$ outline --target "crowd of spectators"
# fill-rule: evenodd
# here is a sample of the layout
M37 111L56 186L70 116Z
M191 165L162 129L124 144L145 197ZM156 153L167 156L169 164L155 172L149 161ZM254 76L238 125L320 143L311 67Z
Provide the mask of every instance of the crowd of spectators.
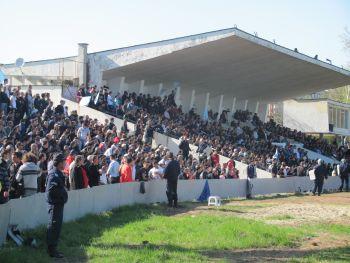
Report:
M283 177L290 176L303 176L316 165L316 161L308 159L307 154L299 145L327 156L342 158L343 150L334 143L330 144L326 140L318 138L278 125L272 120L265 123L261 121L257 115L247 111L237 110L233 115L233 119L229 124L228 117L228 111L223 111L220 116L210 110L206 121L192 109L186 113L175 102L175 94L173 90L168 96L158 97L152 97L151 95L131 93L126 92L112 96L112 92L106 87L97 92L96 87L89 90L80 91L83 96L91 96L89 106L135 123L139 129L145 129L144 139L150 139L155 131L183 140L184 139L198 147L198 151L203 160L212 159L204 154L204 150L209 147L213 150L213 154L218 154L256 167L271 172L273 176ZM337 169L329 164L327 165L330 175ZM204 165L204 169L213 169Z
M115 126L113 118L107 119L102 123L89 116L80 116L74 111L69 112L63 99L59 105L54 106L48 93L33 95L31 87L23 92L20 86L12 87L6 83L0 87L0 203L4 203L10 198L18 198L45 191L46 177L52 166L53 155L58 152L66 155L66 166L65 171L67 188L72 190L112 183L121 183L133 181L144 181L161 179L168 161L166 157L169 150L161 144L152 149L153 132L157 132L180 139L179 152L176 157L179 161L181 168L180 179L239 179L239 172L235 167L235 160L248 164L247 173L249 177L256 177L256 168L267 170L277 177L296 176L306 176L308 171L315 165L314 161L308 159L305 152L291 144L290 140L301 142L308 146L321 152L331 150L333 146L314 139L304 134L292 131L278 125L272 121L265 123L261 122L257 115L246 111L236 111L230 124L226 111L219 115L208 112L209 120L204 120L192 109L186 113L175 102L175 92L163 97L153 97L149 95L124 92L113 97L107 86L100 93L94 88L88 89L83 87L79 89L78 97L91 96L89 106L124 119L124 125L119 129ZM135 122L136 128L134 133L129 133L127 121ZM197 145L196 159L191 155L190 144ZM228 157L229 161L223 164L220 163L220 155ZM285 147L276 146L272 142L285 143ZM328 166L330 174L334 167Z

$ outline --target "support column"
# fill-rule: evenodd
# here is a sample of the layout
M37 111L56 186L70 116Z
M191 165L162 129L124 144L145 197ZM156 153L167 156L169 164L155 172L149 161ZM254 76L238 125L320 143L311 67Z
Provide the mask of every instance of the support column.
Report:
M144 85L145 81L143 80L140 81L139 93L145 94L144 93Z
M245 100L245 105L244 110L247 110L248 106L248 100Z
M257 101L255 111L255 113L258 113L259 107L259 101Z
M210 92L206 93L206 95L204 107L202 114L203 118L204 119L208 120L208 115L209 105L210 93L208 93Z
M189 106L189 110L190 110L194 107L195 95L195 91L193 88L192 92Z
M217 120L219 120L222 110L223 99L223 95L220 95L220 97L218 109L218 113Z
M119 88L119 93L121 93L122 94L125 90L125 84L126 86L125 81L125 77L123 76L122 78L121 76Z
M86 86L87 84L87 64L88 60L87 51L88 44L86 43L79 43L78 46L78 50L77 65L78 69L79 85L85 84Z
M177 106L181 105L181 86L177 86L176 88L175 101L175 102Z
M159 83L158 86L158 96L161 96L163 88L163 83Z
M269 117L268 114L269 116L269 112L270 104L266 104L265 111L264 123L265 122L267 122Z

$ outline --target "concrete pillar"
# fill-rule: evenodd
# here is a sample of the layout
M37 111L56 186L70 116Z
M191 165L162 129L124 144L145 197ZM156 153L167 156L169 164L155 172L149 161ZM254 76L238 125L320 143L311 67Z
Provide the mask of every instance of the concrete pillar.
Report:
M176 88L175 101L175 102L177 106L181 105L181 86L177 86Z
M202 118L204 119L206 118L207 120L208 118L209 102L210 97L210 93L206 93L204 108L201 114L202 114ZM204 116L205 116L207 117L204 118Z
M231 114L235 114L234 113L236 109L235 110L236 102L236 97L234 97L233 100L231 110Z
M87 61L88 63L87 50L88 44L86 43L79 43L78 46L78 54L77 61L79 84L80 85L84 84L87 85Z
M245 103L244 110L247 110L248 106L248 100L245 100Z
M264 118L264 122L267 122L269 117L268 115L270 106L270 104L266 104Z
M258 113L259 107L259 101L257 101L255 111L255 113Z
M161 96L163 88L163 83L159 83L158 86L158 96Z
M141 80L140 82L139 93L145 94L144 93L144 86L145 80Z
M208 111L209 105L210 93L208 93L210 92L206 93L206 95L204 109L207 109Z
M218 113L217 120L219 120L222 110L223 100L223 95L220 95L218 109Z
M236 97L233 97L232 103L231 110L229 118L229 120L233 121L231 120L233 120L233 116L236 110Z
M125 84L126 86L125 81L125 77L123 77L125 76L121 77L119 87L119 93L123 94L122 93L125 91Z
M190 110L194 107L195 95L195 91L193 88L192 92L189 106L189 110Z

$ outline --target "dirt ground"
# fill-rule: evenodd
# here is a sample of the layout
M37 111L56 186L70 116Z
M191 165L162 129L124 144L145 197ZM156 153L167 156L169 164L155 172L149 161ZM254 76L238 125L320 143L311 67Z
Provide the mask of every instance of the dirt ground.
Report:
M350 226L350 193L333 193L319 196L305 195L284 195L260 197L250 200L231 200L226 202L220 207L216 208L203 205L195 206L191 209L183 209L183 211L177 212L175 216L180 216L185 214L193 216L200 213L212 213L210 212L220 213L224 216L236 216L258 220L271 224L282 225L299 226L307 224L341 224ZM302 241L298 247L292 248L266 249L232 250L220 254L208 255L219 261L223 259L235 262L287 262L294 258L299 258L321 250L348 247L350 246L350 235L342 234L336 235L320 232L314 237L310 237Z

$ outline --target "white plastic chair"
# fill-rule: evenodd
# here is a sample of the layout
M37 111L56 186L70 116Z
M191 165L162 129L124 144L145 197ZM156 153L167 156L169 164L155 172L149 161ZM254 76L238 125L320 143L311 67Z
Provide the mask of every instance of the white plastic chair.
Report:
M210 196L208 199L208 206L214 205L215 206L221 206L221 198L218 196Z

